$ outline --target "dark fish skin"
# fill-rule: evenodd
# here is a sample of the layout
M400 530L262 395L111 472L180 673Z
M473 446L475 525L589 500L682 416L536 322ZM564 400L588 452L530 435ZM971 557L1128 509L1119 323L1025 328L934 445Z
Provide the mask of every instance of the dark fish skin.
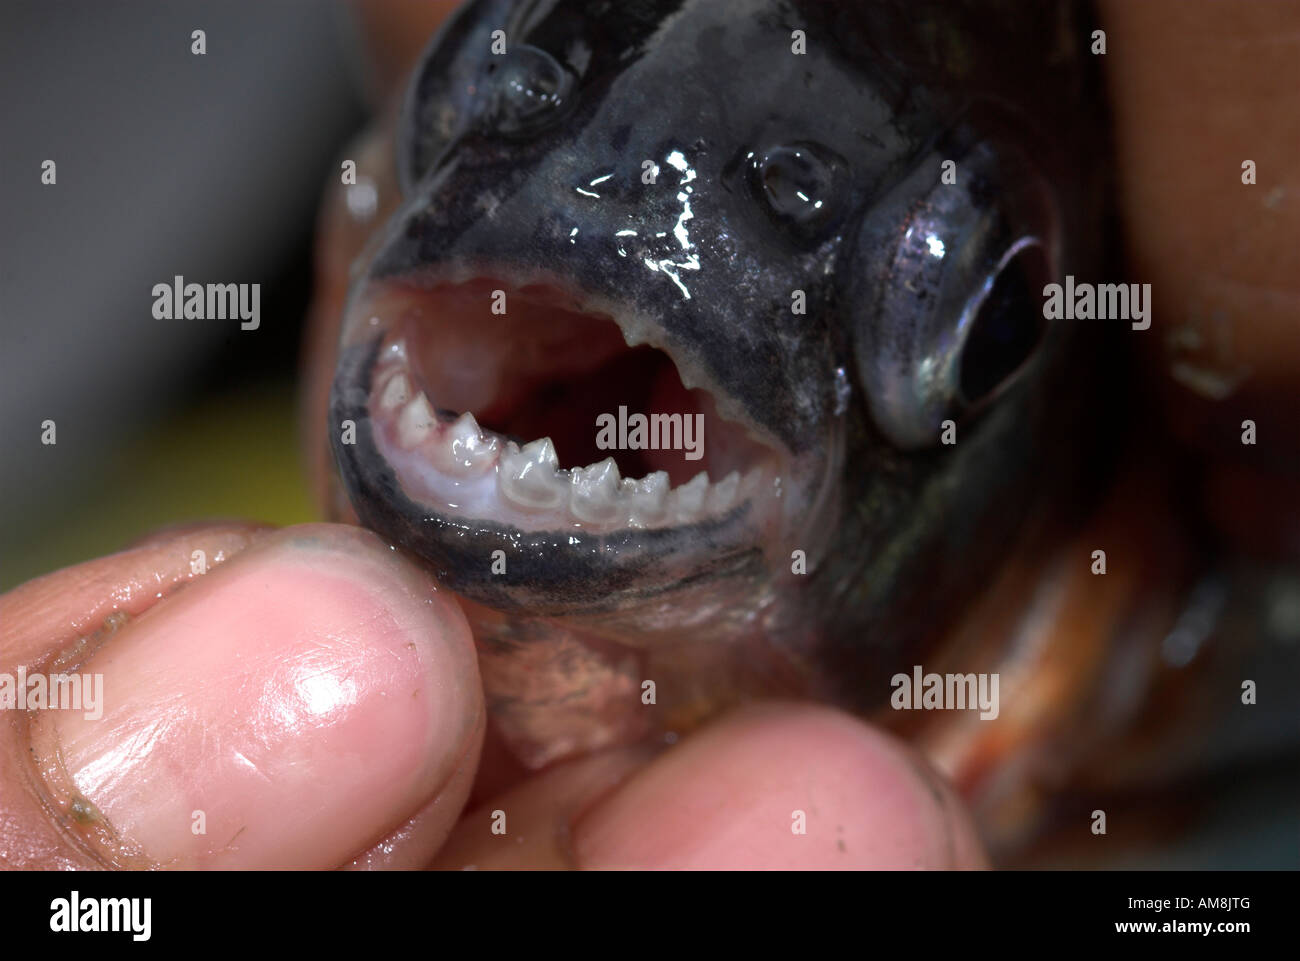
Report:
M397 149L405 203L371 247L358 290L396 278L419 278L451 262L554 277L568 287L651 321L655 343L726 405L724 409L791 456L786 511L777 528L759 528L745 506L705 525L607 535L522 532L490 521L449 518L409 499L375 446L366 404L377 340L345 334L330 404L330 433L342 483L361 521L425 561L448 586L478 606L507 615L481 643L513 644L566 634L626 645L643 660L626 677L717 671L692 680L692 703L725 704L727 687L812 693L864 711L888 699L890 675L919 662L1014 545L1081 508L1107 471L1109 407L1119 401L1118 352L1102 323L1055 322L1020 372L990 398L969 404L961 395L960 305L985 284L1016 237L1039 236L1046 258L1039 281L1106 280L1110 148L1087 4L1037 0L832 2L510 2L483 0L461 9L430 48L412 80ZM508 135L489 128L489 47L493 30L566 64L575 79L547 127ZM826 209L811 224L782 216L755 188L753 165L795 144L824 159ZM547 741L542 714L569 709L502 689L495 705L516 743ZM943 284L933 278L918 242L938 238L952 251ZM510 556L509 579L492 576L485 559L497 548ZM572 741L524 752L536 764L577 748ZM642 186L643 161L656 162L669 189ZM723 669L691 648L739 650ZM938 444L939 420L956 419L958 443ZM942 160L956 161L957 184L939 184ZM808 574L790 574L793 550L807 552ZM357 423L356 444L338 442L343 420ZM807 53L791 53L792 30L806 32ZM791 312L793 290L805 291L807 313ZM595 199L576 191L609 173ZM644 262L675 264L675 277Z

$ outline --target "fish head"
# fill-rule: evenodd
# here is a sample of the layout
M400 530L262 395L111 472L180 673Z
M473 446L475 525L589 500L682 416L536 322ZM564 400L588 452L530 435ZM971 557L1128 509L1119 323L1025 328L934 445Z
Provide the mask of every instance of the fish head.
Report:
M692 636L775 638L796 661L872 646L896 652L969 591L1033 498L1055 401L1068 386L1074 329L1043 318L1041 286L1095 255L1096 211L1088 206L1090 111L1069 37L1056 63L1040 46L1066 4L822 3L775 0L636 2L478 0L462 8L433 40L410 79L394 150L403 201L362 255L346 310L328 420L339 474L358 519L417 557L462 598L507 616L547 618L641 647ZM1037 47L1029 57L1002 49L1021 40Z

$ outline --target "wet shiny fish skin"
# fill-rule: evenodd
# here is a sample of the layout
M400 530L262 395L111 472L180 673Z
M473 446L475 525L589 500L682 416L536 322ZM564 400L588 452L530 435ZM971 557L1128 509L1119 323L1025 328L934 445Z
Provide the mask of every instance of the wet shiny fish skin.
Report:
M642 324L651 339L742 422L788 456L789 476L775 517L748 510L692 527L594 537L572 532L530 532L450 517L412 499L375 446L366 402L378 339L345 324L329 422L343 486L360 520L421 559L469 602L496 721L518 753L534 765L657 729L682 730L740 698L777 693L814 695L864 711L887 700L891 675L925 659L1016 543L1067 522L1104 478L1106 458L1094 456L1105 414L1087 395L1111 361L1098 330L1064 322L1051 327L1024 367L985 399L960 397L962 309L1019 239L1037 238L1048 278L1097 276L1103 255L1108 144L1083 5L1022 3L638 4L631 13L587 4L471 4L450 23L415 72L395 149L403 202L372 240L353 299L394 279L484 263L501 275L542 273ZM495 28L520 46L541 51L575 75L566 101L546 126L521 134L490 129L491 107L475 99ZM754 186L753 166L768 170L792 146L809 148L829 184L827 215L800 219ZM934 278L935 246L974 251L968 262ZM640 189L645 160L670 177L658 191ZM639 696L643 679L656 679L659 711L647 712ZM509 556L509 578L493 575L487 559L498 548ZM357 444L339 444L336 423L357 423ZM940 443L941 421L952 417L959 442ZM791 291L805 292L807 313L791 313ZM807 53L792 53L792 30L804 31ZM793 551L805 552L807 574L791 572ZM941 182L943 160L955 162L956 184ZM610 171L612 188L591 187Z

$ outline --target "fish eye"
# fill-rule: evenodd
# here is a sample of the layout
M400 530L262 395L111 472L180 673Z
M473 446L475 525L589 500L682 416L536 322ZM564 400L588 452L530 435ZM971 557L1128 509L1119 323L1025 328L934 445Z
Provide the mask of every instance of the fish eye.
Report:
M857 231L848 293L855 313L851 335L857 368L873 420L887 440L902 449L918 449L938 444L944 420L973 420L1025 378L1049 333L1040 291L1054 276L1054 253L1059 247L1054 203L1049 189L1025 158L1000 145L981 140L960 154L956 182L946 182L938 175L948 151L930 154L871 205Z
M792 230L795 235L804 238L812 238L833 220L838 210L837 198L841 195L846 168L845 162L831 151L816 144L801 142L775 146L753 156L750 165L752 187L774 220Z
M490 105L487 114L487 126L495 132L510 137L528 136L537 132L557 120L571 103L574 84L573 75L552 56L539 48L521 44L504 56L502 64L490 64L488 78Z
M958 382L959 407L970 409L991 397L1021 369L1037 348L1046 328L1041 297L1036 294L1044 286L1047 267L1041 242L1036 238L1022 238L1009 249L968 308L968 327L963 344Z

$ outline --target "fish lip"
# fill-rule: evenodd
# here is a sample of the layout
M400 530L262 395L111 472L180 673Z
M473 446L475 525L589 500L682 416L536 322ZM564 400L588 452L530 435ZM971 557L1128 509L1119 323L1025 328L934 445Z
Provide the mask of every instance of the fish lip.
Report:
M342 348L330 395L328 424L336 466L359 521L425 562L445 585L465 597L504 612L555 616L615 609L629 600L650 600L704 574L715 577L758 575L765 564L762 541L746 523L751 508L748 501L721 515L692 524L650 529L627 527L604 535L581 530L526 531L485 518L464 518L446 514L410 498L376 443L369 410L374 366L384 339L380 332L370 339ZM511 576L498 578L491 570L493 551L503 551ZM346 443L337 425L354 424L356 437Z

